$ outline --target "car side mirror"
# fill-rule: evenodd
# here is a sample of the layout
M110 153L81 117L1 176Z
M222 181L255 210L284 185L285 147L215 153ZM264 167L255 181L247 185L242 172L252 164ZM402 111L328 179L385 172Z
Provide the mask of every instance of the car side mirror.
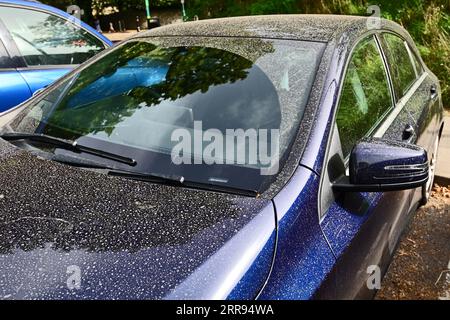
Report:
M360 141L353 149L350 156L349 171L349 176L344 175L340 177L334 182L332 186L334 191L349 192L381 192L411 189L423 186L427 181L429 177L429 168L426 150L418 146L406 143L373 138Z

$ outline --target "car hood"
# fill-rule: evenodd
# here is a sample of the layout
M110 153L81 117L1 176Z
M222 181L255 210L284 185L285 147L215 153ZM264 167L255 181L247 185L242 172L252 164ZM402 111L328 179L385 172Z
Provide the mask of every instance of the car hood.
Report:
M275 225L273 206L270 200L260 199L160 185L113 177L95 172L63 165L39 158L16 148L0 139L0 299L93 299L226 298L257 263L260 274L268 273L273 252L272 241ZM260 256L264 250L269 251L261 266Z

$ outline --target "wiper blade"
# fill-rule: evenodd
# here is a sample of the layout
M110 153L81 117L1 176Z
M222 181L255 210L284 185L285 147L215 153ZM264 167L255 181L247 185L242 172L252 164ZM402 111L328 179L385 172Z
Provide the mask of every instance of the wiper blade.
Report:
M198 182L192 181L186 181L183 176L175 175L150 174L138 173L123 171L110 170L107 174L112 176L121 177L144 182L162 183L173 186L190 188L225 193L241 195L249 197L254 197L258 198L260 195L257 191L241 189L227 186L222 186Z
M65 154L52 154L46 158L50 159L49 160L68 165L75 167L92 169L115 170L121 170L114 167L98 161L87 159L82 157L72 156Z
M128 178L139 181L163 183L176 186L183 186L184 181L184 177L175 175L144 174L132 172L119 170L109 170L108 175L112 176Z
M42 134L16 133L5 133L0 135L0 138L9 141L25 140L47 144L63 149L78 153L82 152L93 155L103 158L126 164L130 166L134 166L138 163L134 159L126 157L105 151L85 146L79 144L75 141L66 140Z
M260 197L259 191L241 189L227 186L223 186L191 181L186 181L183 176L173 175L153 174L139 173L121 170L116 169L108 165L89 160L77 159L60 155L53 155L50 160L68 164L96 169L107 169L108 175L113 176L127 178L140 181L148 182L161 183L174 186L226 193L241 195L249 197ZM118 155L78 144L76 141L66 140L42 134L16 133L5 133L0 135L0 138L9 141L26 140L48 144L63 149L78 153L82 152L94 155L126 164L134 167L137 163L134 159Z

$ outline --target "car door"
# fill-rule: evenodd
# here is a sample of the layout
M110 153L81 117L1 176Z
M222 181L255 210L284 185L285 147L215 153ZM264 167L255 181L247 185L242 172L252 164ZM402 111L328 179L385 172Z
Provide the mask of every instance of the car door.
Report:
M412 133L409 139L410 142L421 146L427 150L429 159L431 166L431 161L435 161L436 141L439 135L440 123L439 115L442 108L442 104L440 98L439 81L435 76L425 69L414 46L399 35L386 32L381 35L380 39L384 50L392 77L392 82L396 94L397 104L407 110L413 121L412 125L408 125ZM422 191L417 189L410 205L415 206L422 197Z
M31 95L30 90L26 82L16 69L16 60L11 57L5 44L9 44L10 39L8 38L8 34L0 20L0 114L23 101Z
M77 65L85 61L99 52L106 48L106 44L78 25L64 18L51 13L32 8L6 6L0 6L0 17L14 43L17 51L22 59L22 64L16 69L26 82L31 92L29 96L36 91L50 84L71 70Z
M381 193L373 192L355 193L337 193L332 190L331 183L348 169L348 160L352 148L361 138L379 136L401 141L404 124L413 121L405 110L396 108L394 93L390 80L390 75L378 37L372 34L359 41L353 50L343 79L340 84L340 95L331 138L328 148L320 190L320 209L321 227L337 260L334 271L337 280L336 287L337 298L355 299L371 297L375 292L372 286L367 286L367 281L374 271L381 274L386 270L397 243L409 205L411 191L405 191Z
M434 135L426 129L432 129L436 130L436 118L432 116L437 113L430 112L434 109L439 109L439 97L437 93L439 83L433 76L424 71L422 64L410 44L399 35L392 33L383 33L380 38L387 60L392 77L392 82L396 93L397 103L402 103L414 119L414 135L410 141L423 146L426 150L430 150L433 142ZM431 122L434 122L434 126L430 127Z

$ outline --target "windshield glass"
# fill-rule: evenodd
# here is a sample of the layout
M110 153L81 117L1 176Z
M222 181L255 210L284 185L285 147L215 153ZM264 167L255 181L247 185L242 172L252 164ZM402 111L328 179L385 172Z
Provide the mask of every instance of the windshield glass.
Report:
M282 162L287 155L298 128L324 47L324 43L279 40L247 39L171 38L138 39L119 46L98 60L82 68L31 104L9 124L14 132L35 133L76 141L82 144L131 157L138 163L133 170L140 173L177 174L189 180L252 190L261 190L278 172L281 164L266 160L276 157ZM55 149L53 153L67 153L71 151ZM261 168L276 168L264 173ZM83 154L84 158L96 158L91 155Z

